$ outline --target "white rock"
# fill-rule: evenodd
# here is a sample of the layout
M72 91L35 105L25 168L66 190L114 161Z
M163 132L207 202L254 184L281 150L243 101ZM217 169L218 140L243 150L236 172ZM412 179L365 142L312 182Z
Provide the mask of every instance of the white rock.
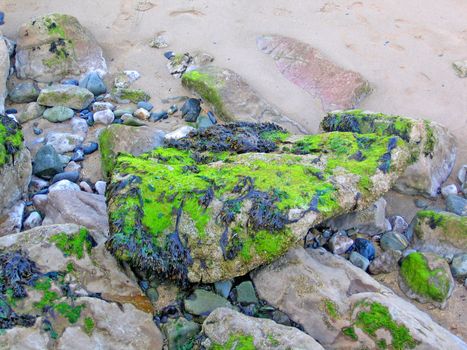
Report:
M113 113L110 109L105 109L107 110L102 110L95 113L94 114L94 120L97 124L98 123L106 125L109 125L114 121L115 117Z
M190 126L182 126L174 131L169 133L165 135L164 139L167 140L177 140L185 137L192 131L196 129Z
M42 217L40 215L37 211L32 211L22 225L25 230L28 230L41 225L42 221Z
M95 188L98 194L103 195L105 195L106 187L106 182L104 181L97 181L95 184Z
M55 191L81 191L80 187L75 183L72 182L68 180L63 180L59 181L49 187L49 193Z
M451 184L443 187L442 188L441 192L444 198L451 194L457 194L458 192L457 186L455 184Z
M86 120L83 119L78 117L73 117L71 120L72 128L72 132L76 134L79 134L85 138L87 134L89 127L86 121Z
M70 133L55 132L51 132L47 134L46 140L46 144L53 146L57 153L64 153L72 151L84 141L84 137Z
M138 108L133 114L135 117L141 120L147 120L149 118L150 114L147 110L143 108Z

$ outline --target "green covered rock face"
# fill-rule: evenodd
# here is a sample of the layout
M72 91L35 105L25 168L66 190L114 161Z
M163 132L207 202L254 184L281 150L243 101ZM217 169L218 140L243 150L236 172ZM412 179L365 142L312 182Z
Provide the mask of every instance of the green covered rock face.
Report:
M332 133L305 137L294 141L285 141L286 133L273 124L239 123L213 127L192 133L189 137L140 156L121 155L116 159L107 196L112 234L107 246L121 260L129 262L133 266L185 282L213 282L243 275L261 264L272 261L305 236L309 228L333 216L367 206L390 188L391 184L404 169L409 157L405 142L396 137L376 137L372 135L355 135L348 133Z
M0 167L7 163L11 160L15 153L19 151L23 144L23 136L20 130L20 126L12 119L6 116L0 115Z

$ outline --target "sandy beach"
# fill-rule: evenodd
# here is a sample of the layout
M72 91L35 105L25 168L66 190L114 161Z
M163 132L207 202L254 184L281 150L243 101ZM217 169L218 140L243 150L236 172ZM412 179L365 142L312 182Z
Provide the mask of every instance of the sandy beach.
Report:
M163 51L149 47L149 43L157 33L163 33L171 43L168 49L178 52L204 50L214 55L217 64L234 70L240 74L268 100L279 107L289 116L305 125L310 132L316 132L323 113L319 101L283 77L277 70L272 59L257 49L255 39L262 34L274 33L297 38L319 49L328 57L343 67L359 72L371 82L374 92L360 104L362 109L434 120L448 126L458 139L458 156L455 170L462 164L467 162L467 79L458 78L451 66L453 61L467 58L467 4L464 0L418 1L409 2L397 0L384 3L377 1L287 1L283 0L263 1L213 1L191 0L176 1L162 0L143 1L139 0L70 1L3 0L1 6L6 15L6 22L2 29L5 35L15 39L19 25L32 17L54 12L68 13L77 17L83 25L90 29L104 49L111 73L125 68L137 70L143 75L136 85L151 93L154 103L158 103L157 99L186 94L178 80L168 75Z

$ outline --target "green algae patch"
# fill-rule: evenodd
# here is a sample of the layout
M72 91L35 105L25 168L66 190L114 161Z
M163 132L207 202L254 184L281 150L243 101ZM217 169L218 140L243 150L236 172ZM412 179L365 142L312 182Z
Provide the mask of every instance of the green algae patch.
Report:
M15 153L19 151L22 147L23 143L23 136L20 130L20 126L12 119L6 116L0 116L0 167L9 162L13 159Z
M336 320L340 318L341 316L339 312L338 307L336 303L329 299L325 299L323 302L324 310L328 316L332 319Z
M346 336L350 338L355 341L359 340L358 339L358 336L356 335L355 328L352 326L348 327L344 327L342 330L342 333Z
M93 319L94 318L89 317L85 317L83 326L84 328L85 333L89 336L91 336L95 328L95 323Z
M459 216L448 212L437 212L430 210L422 210L417 213L417 223L414 232L418 238L423 239L427 229L432 230L440 231L439 239L450 241L456 245L460 244L459 248L467 245L467 217L463 216ZM427 228L422 227L426 224Z
M253 336L242 335L238 334L239 335L231 335L228 340L225 344L219 344L215 343L211 346L210 350L255 350L256 348L254 344L254 340Z
M85 228L81 228L79 232L71 235L68 235L64 233L61 233L50 237L50 241L56 245L64 254L66 256L74 256L79 259L83 259L85 251L90 254L92 246L92 239L89 234L89 233Z
M182 75L182 84L187 88L194 90L199 94L201 98L211 104L219 117L225 121L230 121L234 119L226 109L223 102L220 91L223 85L221 81L214 76L207 73L202 73L197 70L192 70Z
M448 296L451 286L451 282L445 270L440 268L430 269L428 262L424 255L418 252L414 252L405 257L402 262L400 271L400 275L404 282L412 291L421 296L439 302L443 302Z
M397 350L412 349L416 347L418 343L411 335L409 329L403 325L397 324L393 319L387 307L377 302L364 302L359 306L364 309L358 312L355 321L354 326L345 328L343 329L343 333L356 341L358 339L353 328L355 326L359 328L371 337L376 338L376 332L380 329L384 329L390 332L392 340L390 346L393 349ZM382 339L375 339L375 342L380 349L383 345ZM388 346L384 340L386 347Z
M101 153L101 160L102 172L105 178L107 178L114 165L115 159L115 155L112 150L114 146L113 133L109 128L105 128L99 135L99 149Z
M137 103L143 101L148 101L150 100L150 96L144 91L140 89L119 88L121 89L115 89L113 90L113 94L122 100L129 100L130 102Z
M333 133L304 137L296 142L289 142L287 133L271 124L235 123L216 126L190 134L187 138L168 142L166 146L139 156L120 154L112 162L109 190L107 194L111 235L106 245L118 259L130 263L133 267L180 281L214 281L244 274L263 263L270 262L285 253L287 249L303 237L311 226L336 215L343 214L355 207L347 201L342 205L343 186L335 178L344 178L357 194L356 201L368 203L382 194L373 192L372 183L374 175L390 183L405 169L408 154L405 142L397 137L380 137L348 133ZM283 144L290 145L291 152L284 151ZM109 142L104 134L103 143Z

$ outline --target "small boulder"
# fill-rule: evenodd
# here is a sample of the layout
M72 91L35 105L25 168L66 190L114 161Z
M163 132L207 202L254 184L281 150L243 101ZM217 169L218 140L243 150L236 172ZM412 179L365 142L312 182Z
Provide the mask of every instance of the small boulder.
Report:
M356 238L354 242L354 250L370 261L374 259L376 253L374 245L369 240L361 238Z
M72 85L54 85L42 89L37 101L40 105L51 107L59 106L68 107L77 110L82 110L89 106L94 99L94 95L89 90Z
M23 82L14 86L9 92L9 98L12 102L17 103L24 103L35 102L39 96L40 90L35 83L31 82Z
M51 193L55 191L68 191L72 192L73 191L77 191L77 192L81 191L79 185L68 180L64 179L59 181L55 183L49 187L49 193Z
M74 111L71 109L67 107L59 106L55 106L55 107L44 110L43 117L49 121L54 123L61 122L71 119L74 115Z
M36 102L32 102L27 105L25 110L21 111L17 116L18 122L22 124L27 122L28 121L41 117L44 112L46 109L46 107L42 106Z
M86 89L90 91L95 95L93 96L98 96L107 92L107 89L105 84L102 79L97 72L90 72L79 82L79 86Z
M345 234L337 233L335 233L328 242L328 244L330 251L334 254L341 255L347 252L352 246L354 242L351 238L347 237Z
M187 126L183 126L171 132L166 134L164 138L166 140L178 140L188 136L188 134L194 130L195 130L195 128L185 125Z
M63 164L59 156L54 147L50 145L45 145L40 148L36 154L34 158L32 171L34 175L41 177L41 178L50 179L57 174L63 171Z
M399 261L402 256L402 252L398 250L388 250L377 256L370 264L369 267L369 272L374 275L385 273L389 273L397 270Z
M93 116L95 123L97 123L105 125L110 125L114 121L115 117L113 113L110 109L105 109L107 110L103 110L95 112Z
M394 231L390 231L383 234L380 240L380 244L381 246L384 251L393 250L403 251L404 250L408 247L409 243L406 237L403 235L399 233Z
M24 222L23 225L24 230L28 230L36 227L41 225L42 223L42 218L39 212L35 211L34 211L30 213Z
M214 310L220 307L227 307L231 308L232 306L228 300L214 293L201 289L196 289L191 296L184 300L184 303L186 311L194 315L201 316L207 316Z
M462 216L467 216L467 199L464 198L454 194L451 194L447 196L446 201L446 211Z

